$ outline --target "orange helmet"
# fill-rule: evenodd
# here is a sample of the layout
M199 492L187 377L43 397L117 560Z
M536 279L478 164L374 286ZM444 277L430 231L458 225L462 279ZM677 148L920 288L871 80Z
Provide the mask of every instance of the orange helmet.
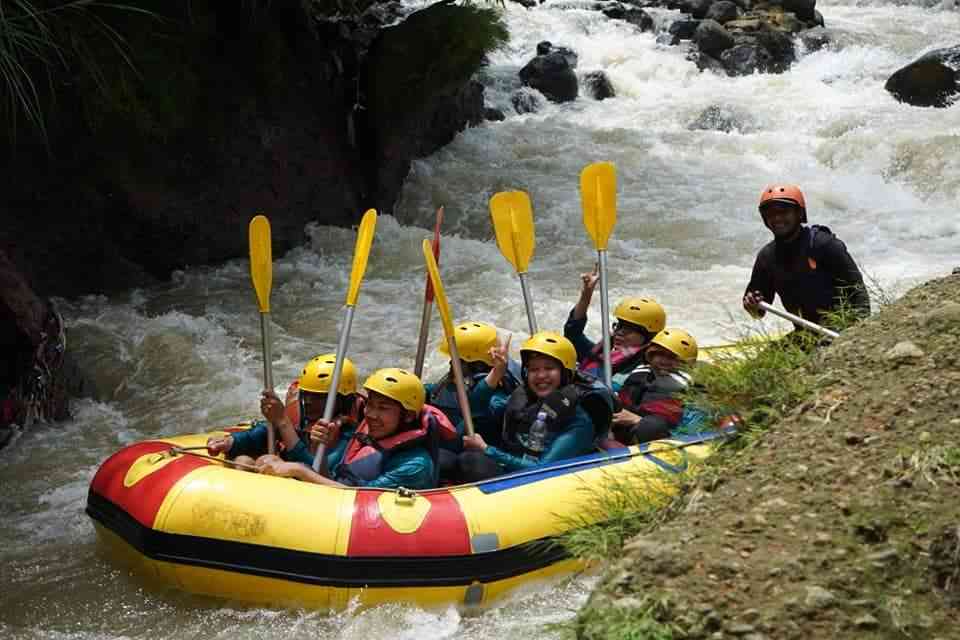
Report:
M760 201L758 207L762 215L765 207L768 203L775 202L780 202L794 205L800 209L800 220L802 224L807 222L805 199L803 194L799 187L795 185L779 184L774 184L766 187L761 194Z

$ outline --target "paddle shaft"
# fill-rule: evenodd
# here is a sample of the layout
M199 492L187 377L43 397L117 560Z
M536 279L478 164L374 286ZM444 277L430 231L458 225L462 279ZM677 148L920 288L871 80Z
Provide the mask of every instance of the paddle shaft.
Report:
M453 370L455 384L457 392L458 401L464 421L465 430L466 436L473 436L475 432L472 417L469 401L466 390L460 357L456 345L455 334L448 335L448 346L451 358L451 366Z
M337 392L342 371L342 365L347 349L355 307L351 305L346 305L343 326L338 342L334 369L326 399L323 415L323 420L328 422L332 419L336 404ZM316 450L312 466L314 472L319 473L325 457L325 446L321 443Z
M270 327L270 312L262 312L260 316L261 327L263 365L264 389L273 393L274 387L272 369L272 345ZM267 430L267 452L272 456L275 452L275 435L273 426L271 424Z
M527 316L530 335L535 335L538 331L538 325L534 314L531 297L526 277L526 273L517 273L520 280L522 292Z
M598 250L599 273L601 294L601 315L602 321L603 361L604 382L608 388L612 389L612 369L610 353L611 349L611 342L609 316L609 310L606 250Z
M780 310L763 301L757 303L761 309L785 319L824 336L834 339L839 337L839 333L825 328L817 324L785 311Z
M429 323L433 308L433 302L425 297L423 307L420 327L421 327L415 359L414 372L417 377L422 377L422 373L429 332Z

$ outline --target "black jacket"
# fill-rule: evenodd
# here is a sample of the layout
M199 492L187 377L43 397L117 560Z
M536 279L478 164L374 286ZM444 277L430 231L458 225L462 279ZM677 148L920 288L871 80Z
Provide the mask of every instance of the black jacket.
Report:
M788 242L773 240L762 248L757 256L747 291L760 291L767 303L773 303L775 293L779 295L786 310L818 324L823 324L823 312L837 309L844 303L850 306L858 317L866 317L870 311L869 296L859 269L843 243L827 227L814 225L809 227L804 226L797 237Z

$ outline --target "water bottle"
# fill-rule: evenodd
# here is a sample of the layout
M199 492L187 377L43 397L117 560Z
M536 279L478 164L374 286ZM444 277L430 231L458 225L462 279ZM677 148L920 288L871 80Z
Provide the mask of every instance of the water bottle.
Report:
M545 443L547 428L547 414L542 408L538 413L535 421L530 428L528 436L527 448L537 453L536 457L528 454L527 458L538 459L545 447Z

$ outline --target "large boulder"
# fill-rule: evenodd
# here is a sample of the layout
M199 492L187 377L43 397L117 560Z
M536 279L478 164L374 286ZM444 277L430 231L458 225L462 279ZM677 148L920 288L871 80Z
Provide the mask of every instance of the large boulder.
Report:
M537 55L520 70L519 76L523 85L531 87L543 94L549 100L560 103L575 100L579 92L577 78L569 56L562 51L552 50L548 53Z
M714 20L710 19L705 19L700 22L693 36L693 40L697 45L701 53L714 57L719 57L723 51L734 46L735 42L733 37L721 24Z
M946 107L953 103L960 94L960 44L952 47L933 50L925 54L913 62L895 72L886 82L885 89L900 101L914 106L935 107Z
M729 0L718 0L710 5L705 17L707 19L714 20L722 25L737 18L740 13L738 6Z
M68 381L65 374L65 326L53 303L37 296L24 276L4 252L0 249L0 353L4 354L0 361L0 447L5 445L17 428L28 428L37 420L59 420L68 417L68 389L77 385Z

